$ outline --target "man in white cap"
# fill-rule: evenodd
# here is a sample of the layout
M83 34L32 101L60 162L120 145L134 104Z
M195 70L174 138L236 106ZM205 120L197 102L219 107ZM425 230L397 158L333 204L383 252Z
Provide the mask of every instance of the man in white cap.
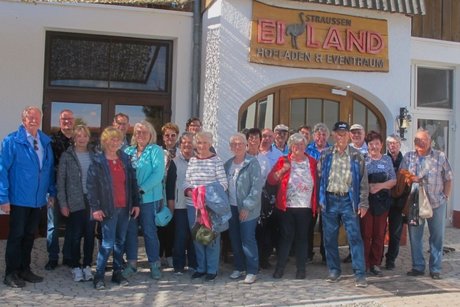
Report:
M367 145L365 141L365 132L364 127L360 124L353 124L350 128L350 135L351 141L350 146L358 150L364 155L366 156L368 153L368 149Z
M287 155L289 153L289 149L287 145L287 140L289 136L289 127L283 124L278 124L274 129L275 139L273 145L272 143L272 147L277 149L281 151L283 155Z

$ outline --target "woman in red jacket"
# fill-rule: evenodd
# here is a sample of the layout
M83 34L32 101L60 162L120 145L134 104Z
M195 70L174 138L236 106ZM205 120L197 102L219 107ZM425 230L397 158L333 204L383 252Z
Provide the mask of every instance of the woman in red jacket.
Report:
M295 133L288 139L288 145L290 152L287 157L281 157L277 162L271 171L267 179L270 185L278 185L278 190L276 200L276 207L279 217L280 239L278 249L278 259L275 271L273 277L277 279L282 278L292 243L295 242L296 265L297 270L296 275L296 279L305 279L305 267L307 255L308 237L308 230L313 217L316 213L316 161L311 157L305 153L307 142L304 136L299 133Z

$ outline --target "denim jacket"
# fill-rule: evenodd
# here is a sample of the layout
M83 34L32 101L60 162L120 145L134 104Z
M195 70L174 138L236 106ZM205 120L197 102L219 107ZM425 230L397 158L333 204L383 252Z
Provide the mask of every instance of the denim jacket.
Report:
M351 161L350 160L352 182L348 193L353 205L354 210L356 211L360 208L369 208L368 198L369 190L367 170L364 156L356 149L350 146L348 147ZM326 191L329 179L329 175L332 163L333 154L336 146L331 146L323 151L317 165L318 167L318 175L320 176L319 193L319 204L324 211L327 205L326 198Z
M259 218L261 207L261 198L262 188L264 183L261 174L261 169L257 159L250 155L246 154L244 160L243 165L236 180L236 195L238 210L245 209L249 211L247 221ZM224 166L227 176L232 165L234 157L227 160Z
M87 181L88 200L92 211L102 210L107 218L111 217L114 211L113 186L112 178L107 160L104 153L97 153L94 158L88 170ZM139 206L139 196L135 172L132 166L128 155L121 151L118 151L118 155L124 167L126 180L126 197L128 209L131 210L132 207Z

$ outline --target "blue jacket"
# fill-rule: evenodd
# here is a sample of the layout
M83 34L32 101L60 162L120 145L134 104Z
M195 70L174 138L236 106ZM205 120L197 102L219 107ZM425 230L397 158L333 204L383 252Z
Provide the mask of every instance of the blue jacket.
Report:
M136 178L139 189L144 191L141 203L145 204L154 202L163 199L163 179L165 176L165 158L163 149L159 146L154 144L147 145L139 158L136 157L137 153L137 149L136 146L130 146L123 151L130 156L132 164L136 171Z
M364 157L358 150L348 146L351 162L350 160L352 182L349 191L349 195L353 205L354 210L356 211L360 208L369 208L368 199L368 193L369 189L368 182L367 170ZM326 191L329 179L329 175L332 163L332 159L335 148L335 146L331 146L323 151L317 165L318 169L318 175L320 176L319 193L319 204L324 211L327 205L326 198Z
M9 134L2 142L0 170L0 204L4 204L9 203L13 205L25 207L38 208L45 206L47 203L47 193L51 196L56 196L56 191L54 183L54 159L49 137L45 135L42 131L38 131L39 137L43 150L43 164L41 170L39 166L39 159L33 147L28 141L25 127L21 124L18 130Z
M88 170L87 179L87 188L89 204L92 212L102 210L107 218L111 217L114 211L113 188L112 178L107 160L104 153L96 153ZM122 151L118 151L118 155L124 166L126 182L126 199L129 210L135 206L139 206L139 196L137 187L137 183L134 170L130 163L129 156Z
M242 167L236 180L236 198L238 207L238 211L245 208L249 213L246 221L248 221L259 218L261 209L261 199L262 187L264 184L261 174L261 170L257 158L250 155L246 154ZM228 177L228 175L234 159L234 156L224 163L224 168Z

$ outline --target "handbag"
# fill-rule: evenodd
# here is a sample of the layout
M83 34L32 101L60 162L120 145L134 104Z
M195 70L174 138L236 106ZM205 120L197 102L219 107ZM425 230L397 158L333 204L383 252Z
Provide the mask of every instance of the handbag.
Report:
M419 213L419 217L425 219L430 218L433 216L433 212L432 207L427 196L425 188L421 185L420 184L418 194Z
M196 219L194 225L192 226L191 233L192 239L202 244L203 245L208 245L213 242L216 237L217 237L217 233L215 232L210 228L201 223L202 222L200 210L196 210Z
M168 207L162 204L158 211L158 208L156 208L155 213L155 222L156 226L163 227L165 226L171 221L172 217L173 217L171 212Z

